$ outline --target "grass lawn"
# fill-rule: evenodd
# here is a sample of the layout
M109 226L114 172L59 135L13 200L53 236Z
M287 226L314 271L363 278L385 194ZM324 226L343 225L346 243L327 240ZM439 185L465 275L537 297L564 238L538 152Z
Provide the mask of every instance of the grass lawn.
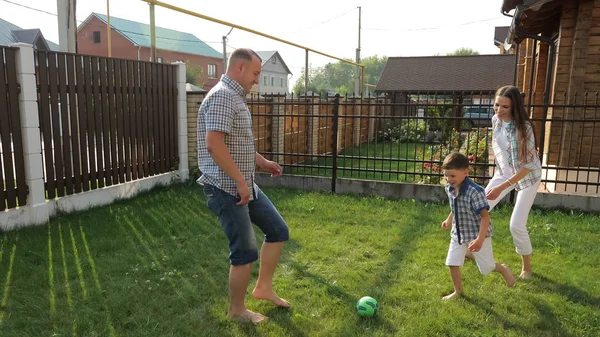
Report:
M443 304L439 298L452 290L448 269L444 265L450 233L439 228L448 211L448 206L400 200L319 194L270 189L266 191L289 223L292 239L285 247L280 266L275 276L276 290L294 305L288 311L248 297L247 307L270 316L269 323L258 326L229 322L225 317L227 306L228 243L218 223L206 207L199 186L177 185L89 211L56 217L47 225L4 234L0 244L0 336L385 336L600 336L600 228L597 215L538 210L533 212L529 220L534 249L534 278L507 289L498 273L482 277L473 263L468 262L463 269L465 297ZM490 213L495 226L494 249L497 259L507 264L517 274L520 264L507 228L511 208L500 208ZM361 319L355 313L354 304L363 295L374 296L380 303L380 314L374 319ZM255 264L250 290L254 284L258 268Z
M415 174L422 171L420 163L401 161L406 159L410 160L423 159L415 154L416 149L422 150L431 145L419 143L397 143L387 142L373 143L364 143L359 146L343 150L339 155L337 163L338 167L338 177L343 178L354 178L391 181L412 182L416 179ZM322 158L313 161L308 165L319 166L324 166L328 168L300 167L286 167L285 172L291 174L326 176L331 176L333 162L332 158ZM369 159L347 158L342 158L343 156L354 157L369 157ZM367 172L374 169L381 172ZM359 169L362 171L349 170L352 168ZM409 172L409 174L403 173L397 172Z

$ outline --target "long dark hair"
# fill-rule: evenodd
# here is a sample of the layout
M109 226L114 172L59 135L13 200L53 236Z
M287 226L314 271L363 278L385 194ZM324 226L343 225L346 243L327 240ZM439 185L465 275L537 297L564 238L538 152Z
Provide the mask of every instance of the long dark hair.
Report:
M495 97L502 96L511 100L511 113L517 132L518 156L522 162L528 162L534 158L528 158L527 139L527 124L530 125L534 138L535 149L537 153L537 143L534 129L528 114L525 109L524 104L523 97L518 89L514 86L508 85L510 86L504 86L497 90Z

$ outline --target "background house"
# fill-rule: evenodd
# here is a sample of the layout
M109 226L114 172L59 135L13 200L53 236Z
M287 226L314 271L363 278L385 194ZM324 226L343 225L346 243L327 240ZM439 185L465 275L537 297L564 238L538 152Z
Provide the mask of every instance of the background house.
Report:
M45 39L40 29L24 29L0 18L0 45L4 45L6 46L15 43L25 43L33 45L36 50L47 51L59 51L59 46L56 44Z
M507 54L499 55L440 56L414 57L389 57L375 90L378 93L386 95L395 105L391 114L398 116L414 115L418 113L411 104L411 97L426 95L437 102L430 103L445 103L448 99L453 104L459 106L484 105L488 106L492 104L493 94L499 87L513 83L514 78L515 56ZM462 116L462 109L458 109L452 114L456 117Z
M203 71L202 76L198 79L197 84L207 90L216 84L223 73L223 55L192 34L159 27L156 27L156 52L157 62L163 62L168 63L178 61L189 62L189 64L202 67ZM112 57L136 60L150 60L151 45L149 25L111 16L111 35ZM78 28L77 34L78 52L84 54L103 56L108 56L108 46L106 34L107 16L93 12Z
M522 91L527 93L526 104L530 103L530 110L538 138L538 144L542 145L544 164L548 167L549 175L554 175L557 181L597 181L600 169L600 147L592 147L593 142L600 143L600 124L598 94L600 87L600 2L591 0L560 0L528 1L529 5L523 5L520 1L503 0L501 10L507 13L514 10L514 17L506 40L506 44L519 44L518 63L516 84ZM552 191L562 191L561 182L547 186ZM584 168L585 172L570 170L573 176L568 175L562 168ZM545 99L544 92L550 93ZM536 36L536 40L530 39L531 36ZM558 168L552 171L552 167Z
M280 55L277 51L257 51L257 54L262 58L262 67L260 83L257 88L253 88L258 92L263 93L283 93L287 94L289 91L289 75L292 74Z

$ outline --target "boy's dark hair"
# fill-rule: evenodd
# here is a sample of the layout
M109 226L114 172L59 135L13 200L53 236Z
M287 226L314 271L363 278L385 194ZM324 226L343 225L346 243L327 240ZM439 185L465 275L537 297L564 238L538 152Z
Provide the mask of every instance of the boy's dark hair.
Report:
M448 155L444 160L441 168L444 169L454 170L467 169L469 168L469 161L467 157L463 154L458 152L453 152Z

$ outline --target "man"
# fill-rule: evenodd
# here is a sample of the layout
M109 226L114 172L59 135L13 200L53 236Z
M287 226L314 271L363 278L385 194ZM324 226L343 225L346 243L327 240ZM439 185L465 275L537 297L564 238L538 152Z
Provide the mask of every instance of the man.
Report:
M255 298L270 301L278 306L289 307L289 302L279 297L272 288L273 275L279 260L284 242L289 239L288 226L270 201L254 182L255 167L271 173L272 177L281 176L281 168L277 163L265 159L255 149L251 115L245 101L245 96L258 81L261 70L261 58L251 49L236 49L229 58L227 71L218 84L210 90L200 107L198 118L198 165L203 174L197 181L203 185L208 207L218 218L229 241L231 267L229 275L230 304L227 317L237 320L249 320L256 324L267 319L262 315L248 310L245 306L245 296L251 273L252 263L258 259L258 251L252 224L256 224L264 233L265 239L261 249L259 275L256 286L252 293Z

